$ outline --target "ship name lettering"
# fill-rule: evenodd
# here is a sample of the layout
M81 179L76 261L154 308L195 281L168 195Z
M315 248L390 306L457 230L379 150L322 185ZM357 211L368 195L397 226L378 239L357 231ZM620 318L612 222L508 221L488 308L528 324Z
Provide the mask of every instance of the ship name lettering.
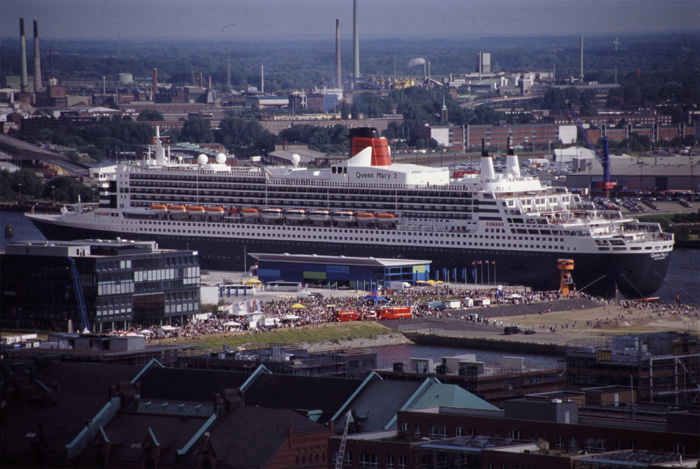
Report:
M98 211L94 212L96 216L110 216L110 213L106 212L96 212Z
M502 222L488 222L487 221L486 226L496 226L503 227L504 225L504 223Z

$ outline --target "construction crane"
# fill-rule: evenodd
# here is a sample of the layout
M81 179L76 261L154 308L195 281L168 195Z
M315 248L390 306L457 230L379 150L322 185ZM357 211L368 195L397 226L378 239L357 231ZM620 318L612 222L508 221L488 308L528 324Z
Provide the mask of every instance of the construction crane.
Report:
M337 457L335 465L335 469L342 469L346 445L349 426L351 422L353 422L352 412L351 410L346 413L346 418L343 435Z
M608 140L607 136L601 136L601 140L603 148L602 152L598 150L596 146L592 141L582 123L578 117L571 102L567 100L567 105L570 111L570 117L574 122L587 145L594 153L596 157L601 164L603 169L603 181L597 184L597 188L601 190L610 191L616 186L616 182L610 180L610 161L608 147Z
M72 257L68 257L69 261L71 265L70 269L72 282L75 293L82 324L83 333L90 333L90 327L83 295L82 286L75 261Z

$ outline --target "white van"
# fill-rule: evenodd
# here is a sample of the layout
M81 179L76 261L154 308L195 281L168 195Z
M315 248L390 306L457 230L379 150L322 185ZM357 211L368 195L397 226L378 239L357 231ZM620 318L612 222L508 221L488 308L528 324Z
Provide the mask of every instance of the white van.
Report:
M402 290L409 289L411 288L411 284L407 282L401 281L390 281L385 283L385 287L386 289L395 290Z

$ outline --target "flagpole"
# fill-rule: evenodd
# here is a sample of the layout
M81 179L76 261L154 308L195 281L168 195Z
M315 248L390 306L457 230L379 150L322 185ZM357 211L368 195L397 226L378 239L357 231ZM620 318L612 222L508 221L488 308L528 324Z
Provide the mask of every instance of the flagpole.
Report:
M490 261L486 260L487 270L487 284L491 285L490 284L490 269L489 262Z
M496 263L497 262L493 261L494 273L494 283L497 284L496 275Z

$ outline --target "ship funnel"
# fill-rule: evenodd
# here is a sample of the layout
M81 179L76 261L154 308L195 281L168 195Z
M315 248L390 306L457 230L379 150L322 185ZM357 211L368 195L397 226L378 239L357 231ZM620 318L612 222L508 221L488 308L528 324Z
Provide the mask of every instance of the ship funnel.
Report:
M518 158L514 150L511 146L511 139L509 136L508 140L507 159L506 164L507 170L507 174L516 177L521 177Z
M354 156L367 147L372 147L371 166L391 166L391 159L390 150L386 138L380 137L377 129L369 127L350 129L349 135L351 142L350 157Z
M485 147L485 142L482 138L482 145L481 168L481 175L483 179L495 179L495 172L493 164L493 159L489 156L488 152Z
M155 151L156 155L156 164L161 166L165 164L165 152L161 141L160 130L158 126L156 128L156 134L154 138L154 142L156 147Z

